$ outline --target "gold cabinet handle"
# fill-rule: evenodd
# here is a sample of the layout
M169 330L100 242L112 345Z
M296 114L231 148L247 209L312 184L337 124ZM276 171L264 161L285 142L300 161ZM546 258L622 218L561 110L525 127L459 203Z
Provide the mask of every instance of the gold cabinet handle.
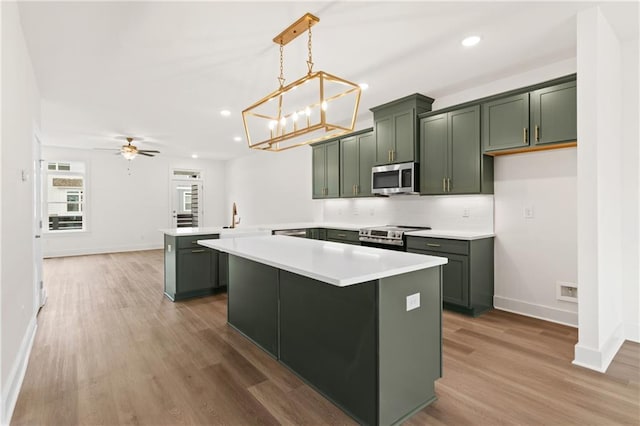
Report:
M430 243L425 244L430 247L439 247L441 246L440 244Z
M442 182L442 191L445 192L446 192L446 178L443 177Z
M359 184L354 185L356 186L356 196L359 192Z
M450 178L447 178L447 192L451 192L451 188L450 183L451 182Z
M197 241L198 240L194 241L191 241L192 244L198 244Z
M539 142L540 140L539 127L537 124L535 127L535 138L536 142Z
M344 237L342 238L346 237L346 234L337 234L338 237Z
M391 158L392 162L395 161L395 151L393 148L391 151Z
M391 162L391 150L388 150L388 162Z
M203 249L199 250L192 250L191 253L202 253L206 251Z
M525 145L528 144L528 130L527 128L523 128L523 142Z

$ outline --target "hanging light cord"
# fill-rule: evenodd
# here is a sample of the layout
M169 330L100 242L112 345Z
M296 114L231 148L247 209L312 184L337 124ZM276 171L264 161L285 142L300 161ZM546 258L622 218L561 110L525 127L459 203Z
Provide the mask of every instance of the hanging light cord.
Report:
M283 60L284 52L284 45L281 39L280 46L280 74L278 78L278 80L280 84L280 89L282 89L284 85L285 80L283 70L283 64L284 58Z
M311 21L309 21L308 32L308 59L307 63L308 67L308 75L312 74L313 63L312 58L312 36L311 25Z

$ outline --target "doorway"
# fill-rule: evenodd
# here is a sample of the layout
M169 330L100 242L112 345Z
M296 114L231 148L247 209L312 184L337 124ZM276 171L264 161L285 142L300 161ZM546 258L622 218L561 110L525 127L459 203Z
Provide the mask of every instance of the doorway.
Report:
M34 304L38 310L46 303L46 289L44 288L42 264L43 260L42 247L42 238L43 216L42 206L43 204L43 161L41 157L41 142L37 134L34 134L33 141L33 235L34 277L35 297Z
M203 180L199 171L187 170L172 170L171 193L171 217L170 222L172 228L200 227L204 226L203 217L204 212L203 205Z

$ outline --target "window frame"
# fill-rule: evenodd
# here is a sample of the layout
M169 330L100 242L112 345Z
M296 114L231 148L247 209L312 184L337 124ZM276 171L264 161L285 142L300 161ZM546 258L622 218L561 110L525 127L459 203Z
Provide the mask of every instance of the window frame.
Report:
M47 165L43 167L42 216L43 220L42 233L48 235L68 235L89 232L88 198L87 196L89 177L88 179L89 165L87 160L81 159L47 160L43 162ZM65 209L69 205L68 196L70 191L76 191L79 196L78 206L79 210L71 213L77 213L72 216L82 216L82 229L49 229L49 207L51 203L57 203L65 205ZM56 202L49 202L50 179L57 176L75 176L82 178L83 184L82 188L70 188L66 190L64 201ZM67 170L66 167L61 170L57 166L54 170L49 168L51 163L60 164L67 166L74 163L79 163L83 165L84 171L79 171Z

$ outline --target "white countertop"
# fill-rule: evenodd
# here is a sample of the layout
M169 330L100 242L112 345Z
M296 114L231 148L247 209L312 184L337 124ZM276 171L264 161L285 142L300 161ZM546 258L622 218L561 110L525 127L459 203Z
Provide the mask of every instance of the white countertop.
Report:
M274 230L304 229L309 228L324 228L357 231L364 226L355 224L333 223L303 222L305 223L295 223L273 224L243 226L238 224L236 228L214 227L184 228L176 228L160 229L159 231L167 235L174 236L191 236L215 234L219 234L221 238L231 238L235 236L249 236L246 234L259 234L268 235Z
M360 283L442 265L449 261L445 258L409 253L323 241L285 236L260 236L244 238L219 240L198 240L200 245L218 250L284 270L341 287Z
M446 230L422 230L420 231L406 232L406 236L426 237L437 238L451 239L466 240L474 240L495 237L495 234L491 232L463 231Z

